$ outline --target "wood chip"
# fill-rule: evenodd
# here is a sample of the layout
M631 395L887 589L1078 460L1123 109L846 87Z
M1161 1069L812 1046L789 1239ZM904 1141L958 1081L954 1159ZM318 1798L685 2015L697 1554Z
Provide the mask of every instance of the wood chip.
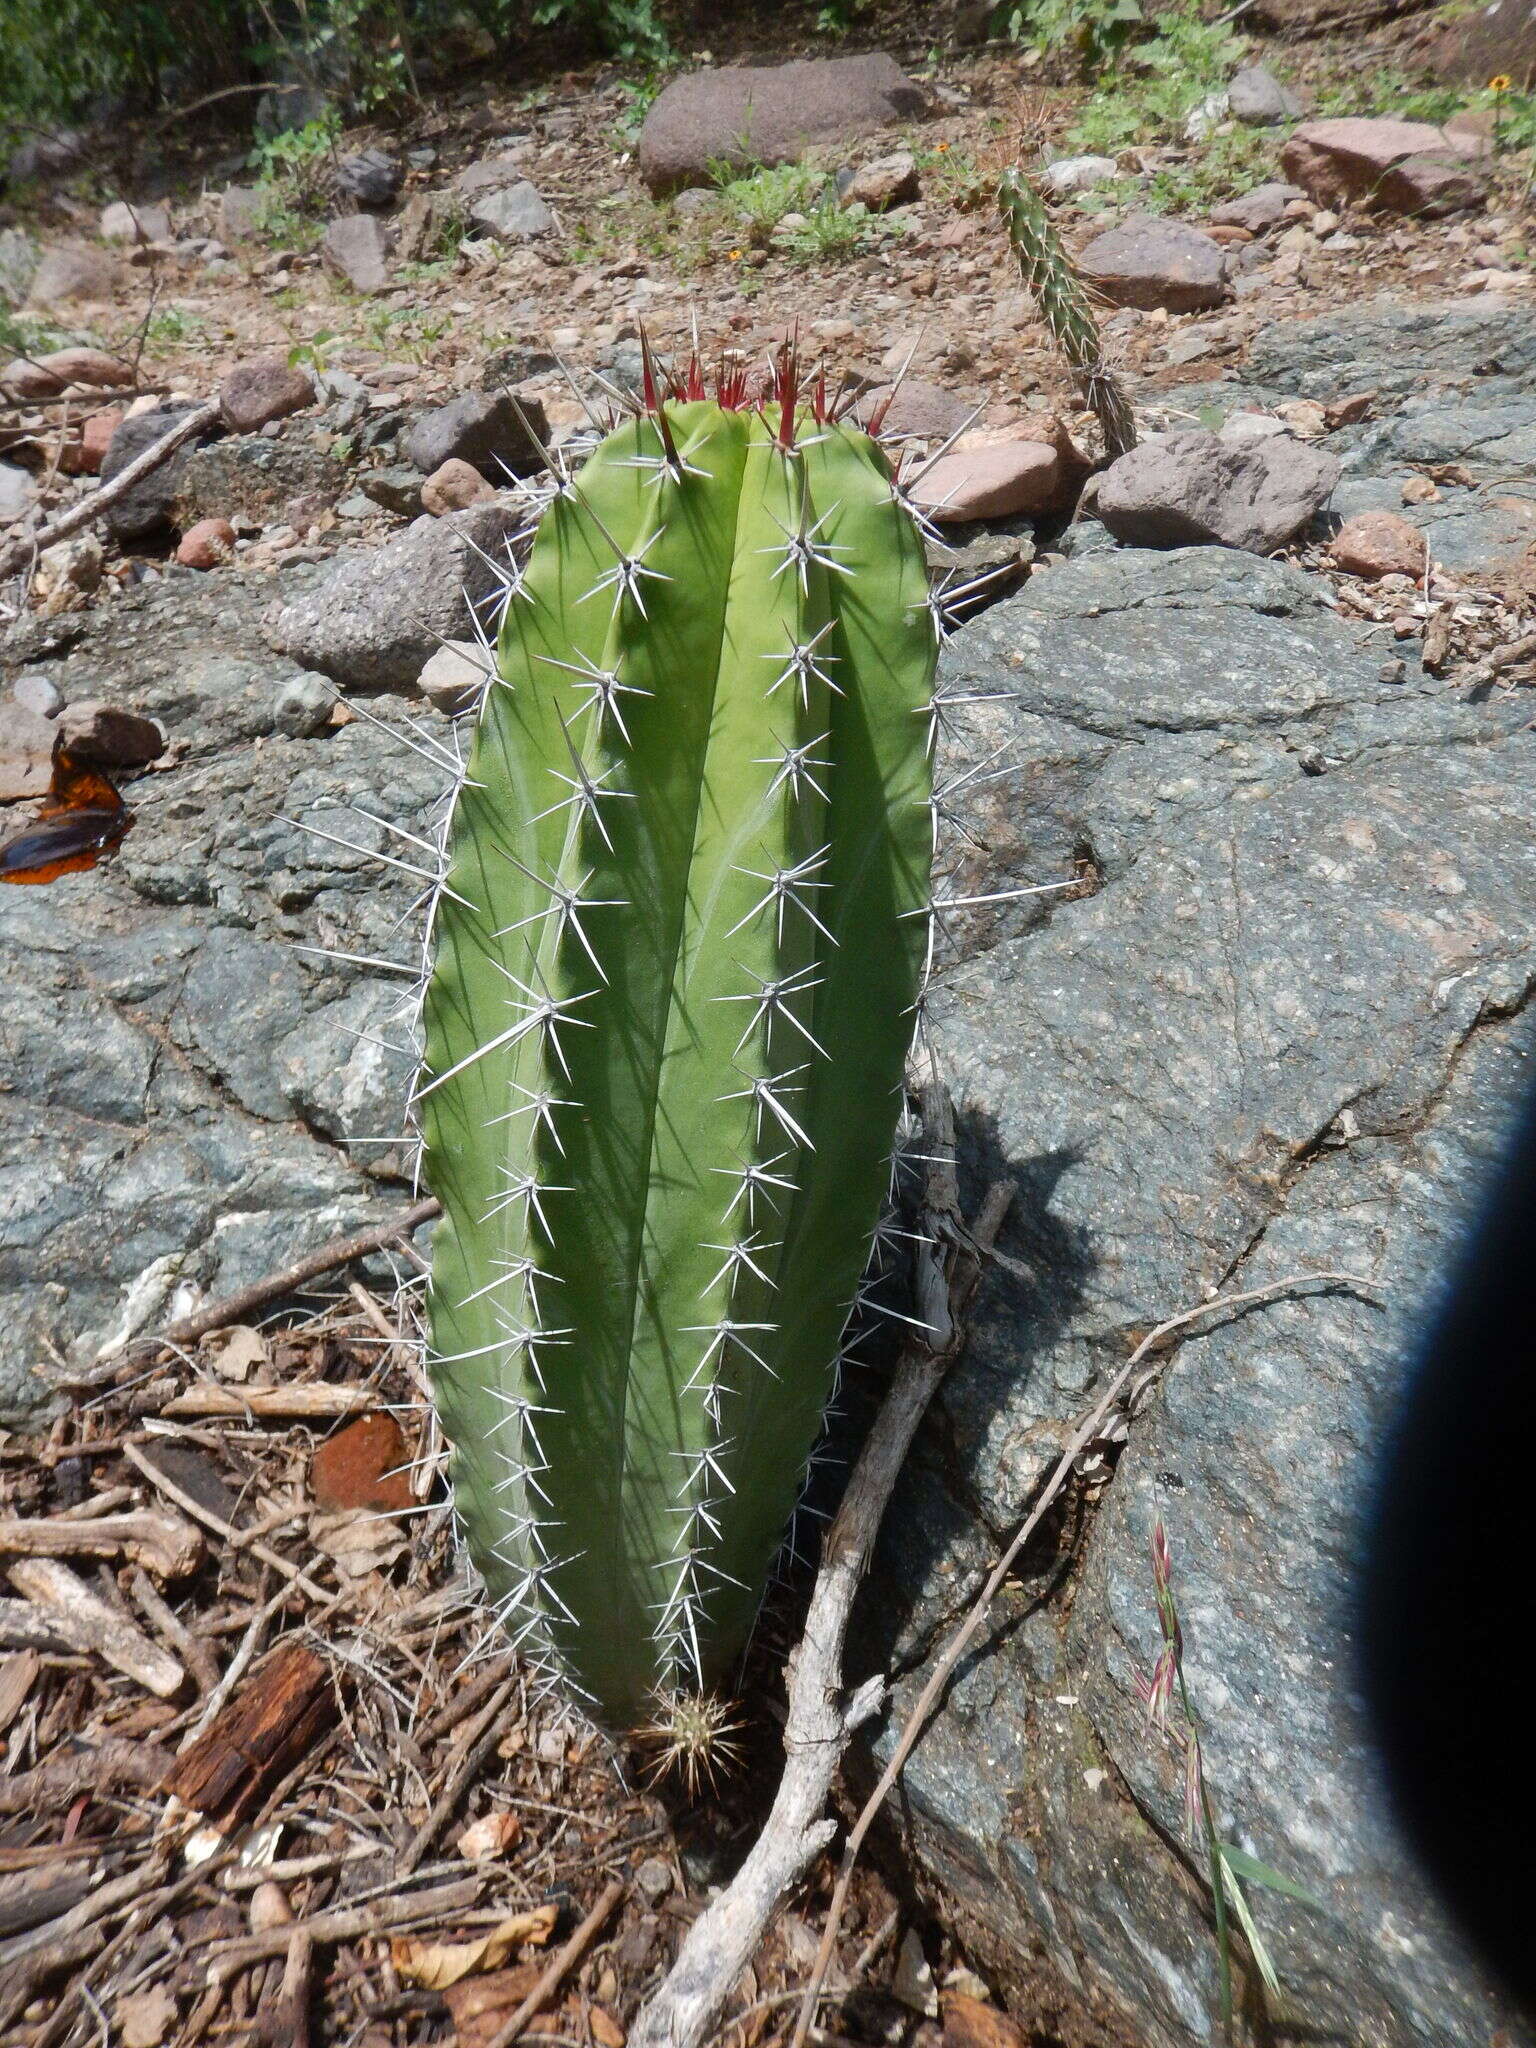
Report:
M258 1419L331 1420L362 1413L378 1405L373 1391L359 1387L315 1383L265 1388L240 1388L201 1383L176 1396L160 1411L168 1417L187 1419L229 1417Z
M165 1790L226 1834L255 1810L268 1790L301 1760L337 1719L337 1704L329 1670L321 1658L299 1643L281 1644L257 1669L178 1760L165 1782Z
M48 1558L27 1558L8 1565L10 1581L78 1651L96 1655L161 1698L173 1698L186 1683L186 1672L179 1662L140 1631L122 1611L110 1605L63 1564Z

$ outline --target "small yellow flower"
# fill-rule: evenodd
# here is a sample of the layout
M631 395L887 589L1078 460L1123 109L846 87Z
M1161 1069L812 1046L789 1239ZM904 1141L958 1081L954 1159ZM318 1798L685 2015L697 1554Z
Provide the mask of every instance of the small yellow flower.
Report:
M948 152L951 146L948 141L940 141L936 146L936 153L942 154Z
M734 248L728 252L728 260L731 262L737 262L741 260L743 252L740 248Z
M1488 81L1488 90L1496 95L1500 95L1510 92L1512 85L1512 78L1506 74L1497 74Z

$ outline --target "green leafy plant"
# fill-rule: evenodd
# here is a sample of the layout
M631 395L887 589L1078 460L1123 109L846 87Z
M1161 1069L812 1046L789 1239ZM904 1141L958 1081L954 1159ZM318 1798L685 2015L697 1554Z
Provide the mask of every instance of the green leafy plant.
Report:
M1138 0L1028 0L1026 5L1014 7L1006 17L1006 32L1015 42L1029 42L1047 54L1069 53L1086 73L1096 73L1110 64L1146 19Z
M1147 1708L1148 1725L1158 1729L1181 1756L1184 1769L1184 1815L1187 1840L1204 1842L1218 1951L1220 2018L1226 2039L1232 2040L1234 2019L1232 1959L1234 1919L1265 1989L1272 1993L1280 1990L1278 1972L1255 1921L1242 1886L1252 1883L1322 1911L1322 1902L1306 1888L1219 1836L1205 1768L1199 1721L1193 1705L1184 1666L1184 1642L1173 1585L1171 1554L1161 1515L1154 1525L1151 1548L1156 1606L1163 1646L1150 1677L1136 1673L1137 1689Z
M1117 457L1136 445L1134 418L1128 398L1105 359L1101 340L1085 289L1036 188L1020 170L1009 167L998 182L997 200L1021 274L1057 347L1073 370L1083 398L1099 421L1108 455Z
M787 351L760 410L735 371L709 399L696 366L616 429L548 507L512 597L450 829L434 920L418 1101L428 1183L444 1205L431 1256L430 1363L469 1550L506 1624L613 1725L631 1725L664 1698L718 1683L746 1638L818 1430L840 1340L882 1206L923 957L930 851L928 716L937 653L922 542L877 444L800 389Z
M1068 148L1085 152L1113 154L1133 144L1155 140L1183 140L1187 120L1206 98L1223 88L1232 69L1248 45L1223 21L1208 22L1186 0L1156 15L1154 34L1134 41L1129 35L1088 67L1101 74L1098 90L1083 107L1067 138Z
M826 172L803 163L740 170L736 165L721 161L710 165L711 176L719 194L719 204L726 221L739 229L749 246L766 247L784 214L812 211L826 184Z
M289 367L306 367L321 373L328 368L333 352L333 346L342 339L331 330L322 329L310 338L295 344L289 349L287 359Z

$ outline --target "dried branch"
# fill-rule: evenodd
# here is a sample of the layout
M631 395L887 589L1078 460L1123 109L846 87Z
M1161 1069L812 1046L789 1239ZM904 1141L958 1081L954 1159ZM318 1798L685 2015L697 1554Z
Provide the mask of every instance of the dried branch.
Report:
M33 534L16 541L0 555L0 584L24 566L31 558L53 544L88 526L190 439L213 423L219 417L219 401L213 398L185 415L159 440L105 484Z
M981 1627L992 1602L1020 1554L1070 1476L1079 1455L1098 1436L1140 1362L1173 1333L1204 1318L1272 1300L1311 1284L1379 1292L1379 1283L1357 1275L1324 1271L1296 1273L1257 1289L1213 1298L1162 1321L1141 1341L1074 1435L1053 1469L1047 1483L941 1655L910 1712L891 1757L849 1835L812 1974L804 1990L791 2048L803 2048L833 1953L853 1871L866 1835L927 1725L955 1669Z
M163 1347L193 1344L206 1334L244 1321L253 1312L291 1294L311 1280L353 1262L401 1238L408 1238L420 1225L440 1214L440 1203L428 1197L386 1222L364 1231L333 1237L312 1253L192 1312L157 1334L147 1334L102 1357L85 1370L60 1375L60 1384L78 1387L97 1385L110 1378L127 1359Z
M0 1518L0 1555L19 1557L115 1556L125 1552L130 1561L148 1568L164 1579L184 1578L199 1568L207 1549L199 1531L182 1518L151 1510L122 1514L104 1514L88 1520L64 1516L45 1518Z
M622 1880L611 1880L591 1909L546 1967L523 2002L492 2038L488 2048L507 2048L521 2036L527 2024L552 1996L584 1953L624 1894L626 1887Z
M634 2048L700 2048L762 1938L774 1909L836 1833L825 1809L834 1776L852 1733L880 1710L886 1686L878 1677L845 1697L842 1664L846 1626L890 1495L926 1406L965 1342L963 1317L1013 1191L1005 1182L990 1189L973 1232L961 1218L955 1173L953 1115L947 1096L937 1086L923 1095L928 1185L918 1231L916 1306L926 1333L905 1343L886 1396L828 1534L802 1637L789 1662L784 1773L767 1823L735 1878L693 1925L668 1976L643 2011L630 2037Z
M42 1610L50 1626L83 1653L96 1654L160 1698L173 1698L185 1684L186 1674L179 1662L140 1631L126 1614L103 1599L66 1566L52 1559L37 1557L17 1560L8 1566L9 1579L26 1598Z

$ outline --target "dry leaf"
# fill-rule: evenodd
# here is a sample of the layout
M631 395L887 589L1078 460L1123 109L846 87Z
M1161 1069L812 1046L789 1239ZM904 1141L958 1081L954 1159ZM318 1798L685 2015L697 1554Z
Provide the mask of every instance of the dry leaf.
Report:
M332 1512L316 1512L310 1516L309 1537L316 1548L331 1557L348 1578L361 1578L392 1563L406 1547L406 1540L397 1521L362 1508Z
M268 1352L264 1341L259 1332L247 1326L234 1325L223 1335L212 1357L215 1368L222 1377L237 1383L244 1383L255 1368L268 1364Z
M972 1997L947 1993L943 2001L944 2015L943 2048L1024 2048L1025 2038L1021 2030L1005 2013Z
M594 2005L590 2008L588 2018L591 2033L600 2048L625 2048L627 2037L624 2027L601 2006Z
M478 1863L492 1860L520 1841L523 1831L521 1821L512 1812L493 1812L469 1824L458 1837L455 1844L458 1853L467 1860Z
M447 1989L444 1995L454 2029L455 2048L490 2048L508 2019L533 1990L544 1968L543 1962L528 1962L507 1970L464 1981Z
M177 2026L177 2003L167 1987L162 1984L121 1999L115 2007L115 2020L123 2048L159 2048Z
M548 1905L510 1917L478 1939L466 1943L444 1944L401 1938L391 1942L392 1963L400 1976L414 1987L441 1991L470 1975L499 1969L507 1962L513 1950L523 1943L546 1943L559 1915L557 1906Z

